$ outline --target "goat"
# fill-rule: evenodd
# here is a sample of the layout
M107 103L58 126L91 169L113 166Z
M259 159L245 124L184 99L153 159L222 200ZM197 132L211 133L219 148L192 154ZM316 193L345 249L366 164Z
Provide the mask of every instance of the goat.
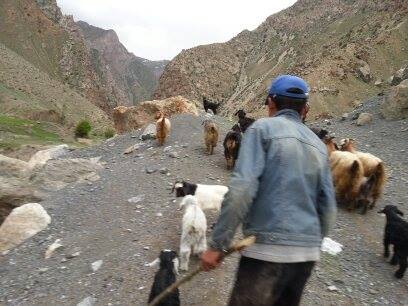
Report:
M245 132L250 125L255 122L255 119L248 117L246 117L246 113L242 108L235 113L235 116L238 116L239 119L238 120L239 125L242 132L245 133Z
M214 153L214 149L217 145L219 133L218 134L218 129L215 123L208 119L202 123L204 126L204 139L208 154L211 155Z
M224 155L226 159L227 165L227 169L233 169L235 165L235 161L237 160L241 142L242 137L240 132L238 132L233 130L228 132L225 138L223 143L224 149Z
M384 209L381 210L377 213L383 213L386 217L386 223L383 242L384 248L384 257L388 258L390 254L389 247L391 243L394 247L394 253L390 262L393 266L399 264L399 269L394 273L395 277L399 279L403 278L405 272L407 267L408 247L408 223L397 215L403 216L404 214L394 205L386 205Z
M178 274L178 263L177 252L170 250L162 250L158 258L152 263L148 265L151 266L159 265L159 269L156 273L154 279L153 285L152 285L148 301L149 303L169 286L176 281L176 274ZM157 305L164 306L180 306L179 290L177 289L164 299Z
M213 112L215 116L217 113L217 108L221 105L218 103L211 102L205 97L203 97L203 106L206 113L210 108Z
M159 110L156 114L155 119L157 119L156 124L156 138L158 141L159 145L164 145L165 140L169 134L171 128L171 124L169 119L165 117L164 113L160 111Z
M374 175L369 177L370 178L365 177L362 163L354 153L339 151L337 146L332 137L326 137L324 140L328 149L330 165L336 194L336 198L339 203L347 202L347 210L354 210L359 205L363 206L363 210L362 213L366 213L369 202L368 198L373 187L375 179Z
M182 220L182 233L180 243L180 269L186 271L188 270L189 260L191 252L195 255L199 255L207 249L206 233L207 227L207 223L205 215L199 206L197 198L191 195L186 195L180 203L180 208L184 208L184 212Z
M375 207L377 201L383 192L384 186L386 182L386 173L383 161L377 157L372 154L358 151L356 151L353 145L353 139L346 138L341 140L340 145L340 150L350 152L355 154L359 158L362 163L364 171L364 176L369 177L373 175L375 176L375 182L371 194L372 201L369 208L371 209Z
M178 182L177 180L173 186L172 193L175 191L176 193L176 197L184 197L188 195L193 195L197 197L199 207L204 211L209 210L214 210L219 211L221 207L221 204L224 198L224 196L228 191L228 187L220 185L211 185L195 184L184 181Z
M323 140L327 137L328 137L329 132L326 129L314 127L310 127L310 128L319 138L319 139Z

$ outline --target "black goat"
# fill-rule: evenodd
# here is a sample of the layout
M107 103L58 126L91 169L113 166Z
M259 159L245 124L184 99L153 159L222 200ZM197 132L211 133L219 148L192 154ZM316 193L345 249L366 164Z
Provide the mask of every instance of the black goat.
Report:
M203 105L204 109L207 113L208 109L211 109L215 115L216 113L217 115L217 108L221 105L218 103L213 102L209 101L206 97L203 97Z
M159 262L160 267L155 275L153 284L150 293L148 302L150 303L151 301L168 287L176 281L176 274L178 270L178 259L176 251L166 250L162 250L159 257L155 262ZM157 305L162 306L180 306L179 291L177 288Z
M255 122L255 119L248 117L246 117L246 113L242 108L235 113L235 115L239 117L238 122L242 132L245 133L246 129L253 123Z
M325 129L314 127L309 128L322 140L324 140L329 133L326 129Z
M386 205L384 209L377 213L384 213L386 216L386 223L383 242L384 246L384 257L388 258L390 254L389 247L391 243L394 247L394 253L390 262L393 266L399 264L399 269L395 273L395 277L400 279L403 277L407 267L408 247L408 223L397 215L403 216L403 212L400 211L396 206L392 205Z
M233 168L238 157L238 155L241 143L242 135L241 137L241 132L236 130L233 130L228 132L225 138L223 143L224 149L224 155L226 159L227 165L227 169L233 169ZM233 128L236 126L235 124ZM239 131L240 129L238 125Z

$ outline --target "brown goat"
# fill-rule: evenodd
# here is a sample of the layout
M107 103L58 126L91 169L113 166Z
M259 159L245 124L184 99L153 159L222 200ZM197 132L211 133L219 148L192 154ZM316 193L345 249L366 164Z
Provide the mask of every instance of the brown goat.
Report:
M346 138L341 140L340 147L341 150L353 153L359 158L362 163L364 171L364 176L368 177L373 176L375 177L375 181L370 195L372 199L372 201L369 208L371 209L375 207L377 201L382 194L386 181L386 173L383 161L377 157L372 154L358 151L355 150L353 140L348 138Z
M332 175L336 193L336 198L339 203L346 203L347 209L352 210L356 209L359 205L363 206L363 213L365 213L369 204L368 198L374 184L374 177L372 176L368 177L364 176L364 171L363 164L355 154L348 152L339 151L337 144L333 141L333 137L326 137L324 140L328 150Z
M159 111L156 114L155 119L157 119L156 124L156 138L160 146L164 145L165 140L169 134L170 133L171 125L170 120L166 118L163 112Z
M218 135L218 129L215 123L210 120L206 120L203 122L204 128L204 139L208 154L211 155L214 153L214 149L217 145L219 133Z

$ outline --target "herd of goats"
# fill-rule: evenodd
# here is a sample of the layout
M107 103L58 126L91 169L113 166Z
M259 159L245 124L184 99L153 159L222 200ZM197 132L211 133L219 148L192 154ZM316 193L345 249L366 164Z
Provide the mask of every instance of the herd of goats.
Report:
M199 184L183 181L177 181L172 188L177 197L182 197L179 207L184 209L182 221L182 233L180 243L180 258L175 251L163 250L158 258L148 266L160 266L156 274L149 298L149 303L175 281L179 266L181 270L188 270L190 254L198 255L207 249L206 235L207 225L205 211L219 211L225 194L228 192L228 187L220 185L209 185ZM382 193L386 182L386 174L384 162L373 154L357 151L354 146L354 140L349 138L342 139L338 145L326 130L319 128L310 128L326 145L335 189L337 203L350 211L361 210L362 215L366 213L368 209L373 209ZM386 222L384 238L384 257L388 258L390 254L389 246L393 245L394 253L390 262L393 266L399 264L399 268L395 273L395 278L402 278L407 267L408 247L408 223L400 217L404 215L395 205L388 205L378 212L386 215ZM246 130L255 120L247 116L242 108L235 113L239 120L226 135L223 143L227 169L233 169L238 156L242 138ZM219 138L219 130L215 122L209 118L203 121L204 129L204 141L208 154L213 154ZM156 117L156 138L159 145L163 145L170 132L171 124L169 119L161 112L157 112ZM180 305L179 293L176 289L157 305ZM205 99L203 103L205 111L216 114L218 105Z

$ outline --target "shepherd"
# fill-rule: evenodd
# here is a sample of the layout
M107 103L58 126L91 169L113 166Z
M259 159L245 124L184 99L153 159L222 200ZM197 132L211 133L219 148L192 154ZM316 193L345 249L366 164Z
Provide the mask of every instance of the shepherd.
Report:
M332 179L328 162L327 149L321 140L303 123L309 109L308 100L308 85L302 78L289 75L282 75L273 80L266 101L269 118L259 119L248 128L241 146L238 159L230 181L229 189L223 201L220 215L214 228L209 249L201 255L201 268L206 271L216 268L221 262L238 226L242 223L244 236L255 235L256 243L242 251L235 283L229 303L230 306L282 305L290 306L299 305L305 285L315 264L320 258L320 248L323 237L327 236L335 221L336 205Z

